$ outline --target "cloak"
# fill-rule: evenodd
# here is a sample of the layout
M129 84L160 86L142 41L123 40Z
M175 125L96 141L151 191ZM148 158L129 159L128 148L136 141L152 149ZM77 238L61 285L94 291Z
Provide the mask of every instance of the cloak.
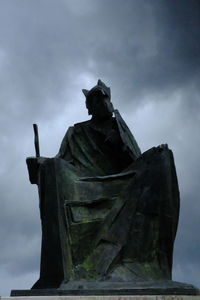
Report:
M129 282L151 281L161 279L167 280L171 279L173 245L176 233L179 211L179 192L172 151L165 147L155 147L142 154L135 139L117 110L115 110L114 117L99 124L92 121L92 120L76 124L69 128L63 139L59 152L55 158L47 159L40 165L38 185L39 189L42 229L42 244L40 278L32 288L51 288L76 289L80 286L86 287L91 285L96 288L105 284L123 284Z

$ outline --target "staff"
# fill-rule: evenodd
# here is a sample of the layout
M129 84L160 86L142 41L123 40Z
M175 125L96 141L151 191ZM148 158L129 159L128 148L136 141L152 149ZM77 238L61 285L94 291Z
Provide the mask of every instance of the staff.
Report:
M37 124L33 124L34 134L34 140L36 155L36 157L40 157L39 141L38 128Z

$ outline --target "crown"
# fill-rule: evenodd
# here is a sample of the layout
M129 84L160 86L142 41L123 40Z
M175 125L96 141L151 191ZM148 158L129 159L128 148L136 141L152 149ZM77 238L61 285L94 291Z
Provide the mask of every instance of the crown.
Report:
M94 86L91 90L83 89L82 90L82 91L84 94L86 98L86 99L92 94L95 92L100 91L103 93L101 94L107 95L110 99L111 97L111 92L110 87L107 87L104 82L99 79L96 86Z

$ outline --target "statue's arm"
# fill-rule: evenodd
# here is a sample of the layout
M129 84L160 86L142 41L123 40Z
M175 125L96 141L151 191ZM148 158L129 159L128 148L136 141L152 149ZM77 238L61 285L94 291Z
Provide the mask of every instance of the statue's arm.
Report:
M29 179L32 184L38 184L38 182L39 172L41 167L45 162L48 158L44 157L29 157L26 159L27 167L28 167ZM69 147L71 136L73 131L73 127L70 127L66 133L63 139L58 153L55 157L56 158L60 158L70 161L71 159L70 145Z
M58 153L55 157L56 158L61 158L67 160L71 160L71 159L70 142L73 131L73 128L75 127L69 127L69 128L66 133L63 139Z
M38 177L40 166L45 162L47 158L43 157L28 157L26 160L29 175L29 179L32 184L38 184Z

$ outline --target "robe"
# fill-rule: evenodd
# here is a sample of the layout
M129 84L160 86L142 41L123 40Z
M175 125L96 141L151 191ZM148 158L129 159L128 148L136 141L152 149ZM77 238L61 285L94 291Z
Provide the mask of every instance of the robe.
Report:
M40 165L38 173L38 181L42 228L42 242L40 278L32 288L47 288L76 289L80 286L84 288L91 286L95 288L102 285L132 283L156 280L171 280L173 246L177 228L179 209L179 191L172 151L165 147L155 147L142 154L133 136L117 110L113 117L100 123L91 120L77 124L69 128L62 142L59 152L55 158L47 159Z

